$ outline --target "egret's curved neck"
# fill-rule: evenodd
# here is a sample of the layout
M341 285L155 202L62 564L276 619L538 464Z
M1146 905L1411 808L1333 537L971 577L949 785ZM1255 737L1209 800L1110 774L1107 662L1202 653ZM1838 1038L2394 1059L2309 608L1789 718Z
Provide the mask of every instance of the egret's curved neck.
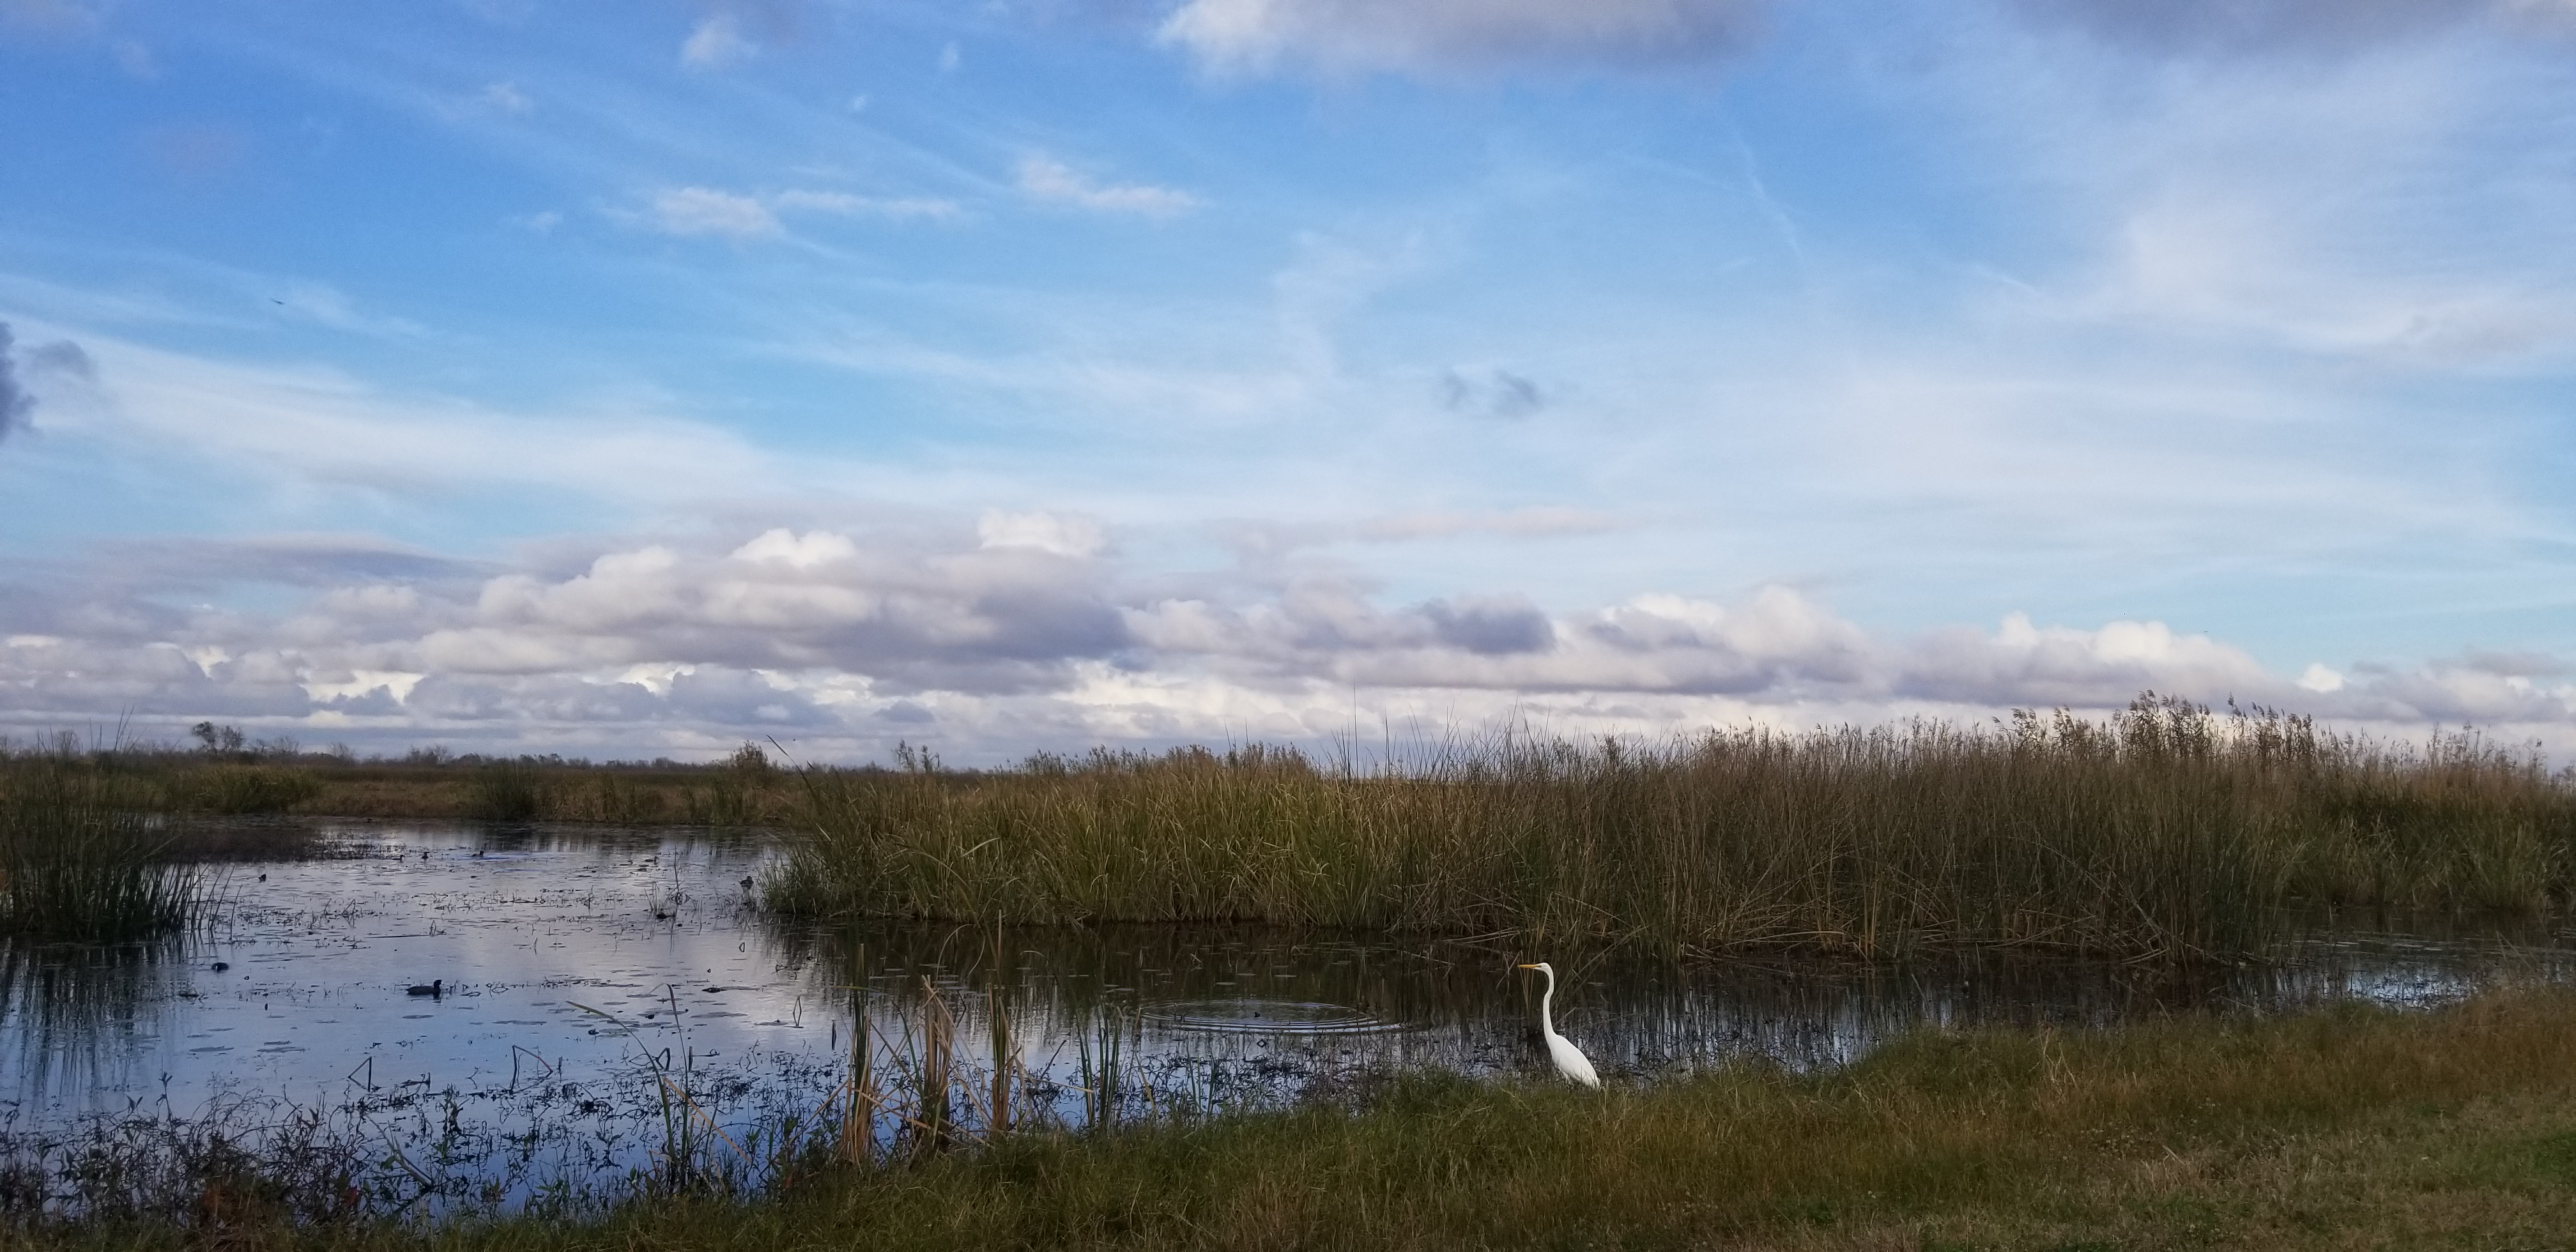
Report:
M1552 969L1543 969L1542 973L1546 976L1546 986L1543 992L1541 1017L1542 1031L1543 1035L1553 1037L1555 1033L1552 1023L1552 1000L1554 980Z

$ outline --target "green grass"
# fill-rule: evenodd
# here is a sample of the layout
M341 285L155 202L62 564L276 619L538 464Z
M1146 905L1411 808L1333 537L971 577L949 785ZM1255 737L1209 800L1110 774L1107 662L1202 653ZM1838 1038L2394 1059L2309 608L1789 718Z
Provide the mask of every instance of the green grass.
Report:
M1802 1076L1751 1064L1665 1085L1604 1091L1430 1078L1391 1082L1355 1108L1315 1107L1090 1135L1045 1130L985 1148L874 1168L821 1165L759 1195L647 1197L581 1216L476 1218L438 1226L322 1215L239 1161L163 1220L74 1223L23 1221L4 1239L10 1246L84 1248L233 1247L484 1250L1127 1248L1692 1248L1913 1249L2570 1247L2576 1214L2576 994L2525 988L2424 1015L2352 1007L2274 1022L2185 1017L2105 1033L1925 1032L1845 1070Z
M1491 936L1527 949L1619 943L1688 959L1765 946L1885 957L1940 947L1997 946L2165 960L2264 953L2324 907L2469 910L2536 917L2565 906L2576 883L2576 785L2532 759L2459 735L2417 750L2319 731L2303 718L2219 715L2147 697L2107 724L2029 714L1981 731L1931 723L1786 734L1749 730L1648 747L1503 739L1447 747L1416 763L1370 771L1323 766L1293 750L1258 747L1034 759L1015 771L958 776L921 764L901 772L808 772L793 858L767 887L772 906L808 914L1053 923L1225 921Z

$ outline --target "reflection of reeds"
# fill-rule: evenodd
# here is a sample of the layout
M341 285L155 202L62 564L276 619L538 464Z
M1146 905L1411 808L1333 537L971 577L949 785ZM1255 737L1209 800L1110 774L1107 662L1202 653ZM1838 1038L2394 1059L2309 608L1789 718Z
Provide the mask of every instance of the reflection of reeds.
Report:
M1037 757L1015 772L957 776L935 770L807 774L800 845L768 891L771 906L797 912L1029 922L1234 921L1495 936L1523 944L1616 943L1690 957L1759 945L1873 955L1977 945L2183 959L2265 951L2307 906L2503 909L2531 913L2566 904L2576 883L2576 788L2533 759L2468 736L2441 736L2421 749L2320 732L2304 719L2271 714L2219 716L2179 701L2145 698L2104 724L2028 713L1986 730L1927 723L1794 734L1749 730L1648 747L1503 739L1448 745L1398 769L1324 768L1291 749Z

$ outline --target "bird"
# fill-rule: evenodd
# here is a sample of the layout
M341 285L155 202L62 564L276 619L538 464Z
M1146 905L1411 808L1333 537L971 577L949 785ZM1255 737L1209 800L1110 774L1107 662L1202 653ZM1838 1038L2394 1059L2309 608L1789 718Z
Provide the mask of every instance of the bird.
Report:
M1546 962L1520 964L1519 968L1537 970L1547 976L1547 986L1542 998L1540 1018L1540 1029L1551 1058L1558 1072L1569 1080L1588 1088L1599 1089L1601 1081L1593 1065L1577 1046L1556 1032L1552 1024L1551 1005L1555 979L1552 967Z
M443 996L443 979L439 979L430 984L410 986L407 990L407 994L413 996L426 996L438 998Z

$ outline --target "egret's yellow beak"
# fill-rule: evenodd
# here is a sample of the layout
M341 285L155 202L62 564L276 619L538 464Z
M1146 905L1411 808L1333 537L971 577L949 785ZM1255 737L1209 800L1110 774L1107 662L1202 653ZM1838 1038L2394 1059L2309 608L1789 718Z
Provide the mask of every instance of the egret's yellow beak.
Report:
M1517 968L1529 969L1538 967L1535 963L1522 963L1517 966Z

